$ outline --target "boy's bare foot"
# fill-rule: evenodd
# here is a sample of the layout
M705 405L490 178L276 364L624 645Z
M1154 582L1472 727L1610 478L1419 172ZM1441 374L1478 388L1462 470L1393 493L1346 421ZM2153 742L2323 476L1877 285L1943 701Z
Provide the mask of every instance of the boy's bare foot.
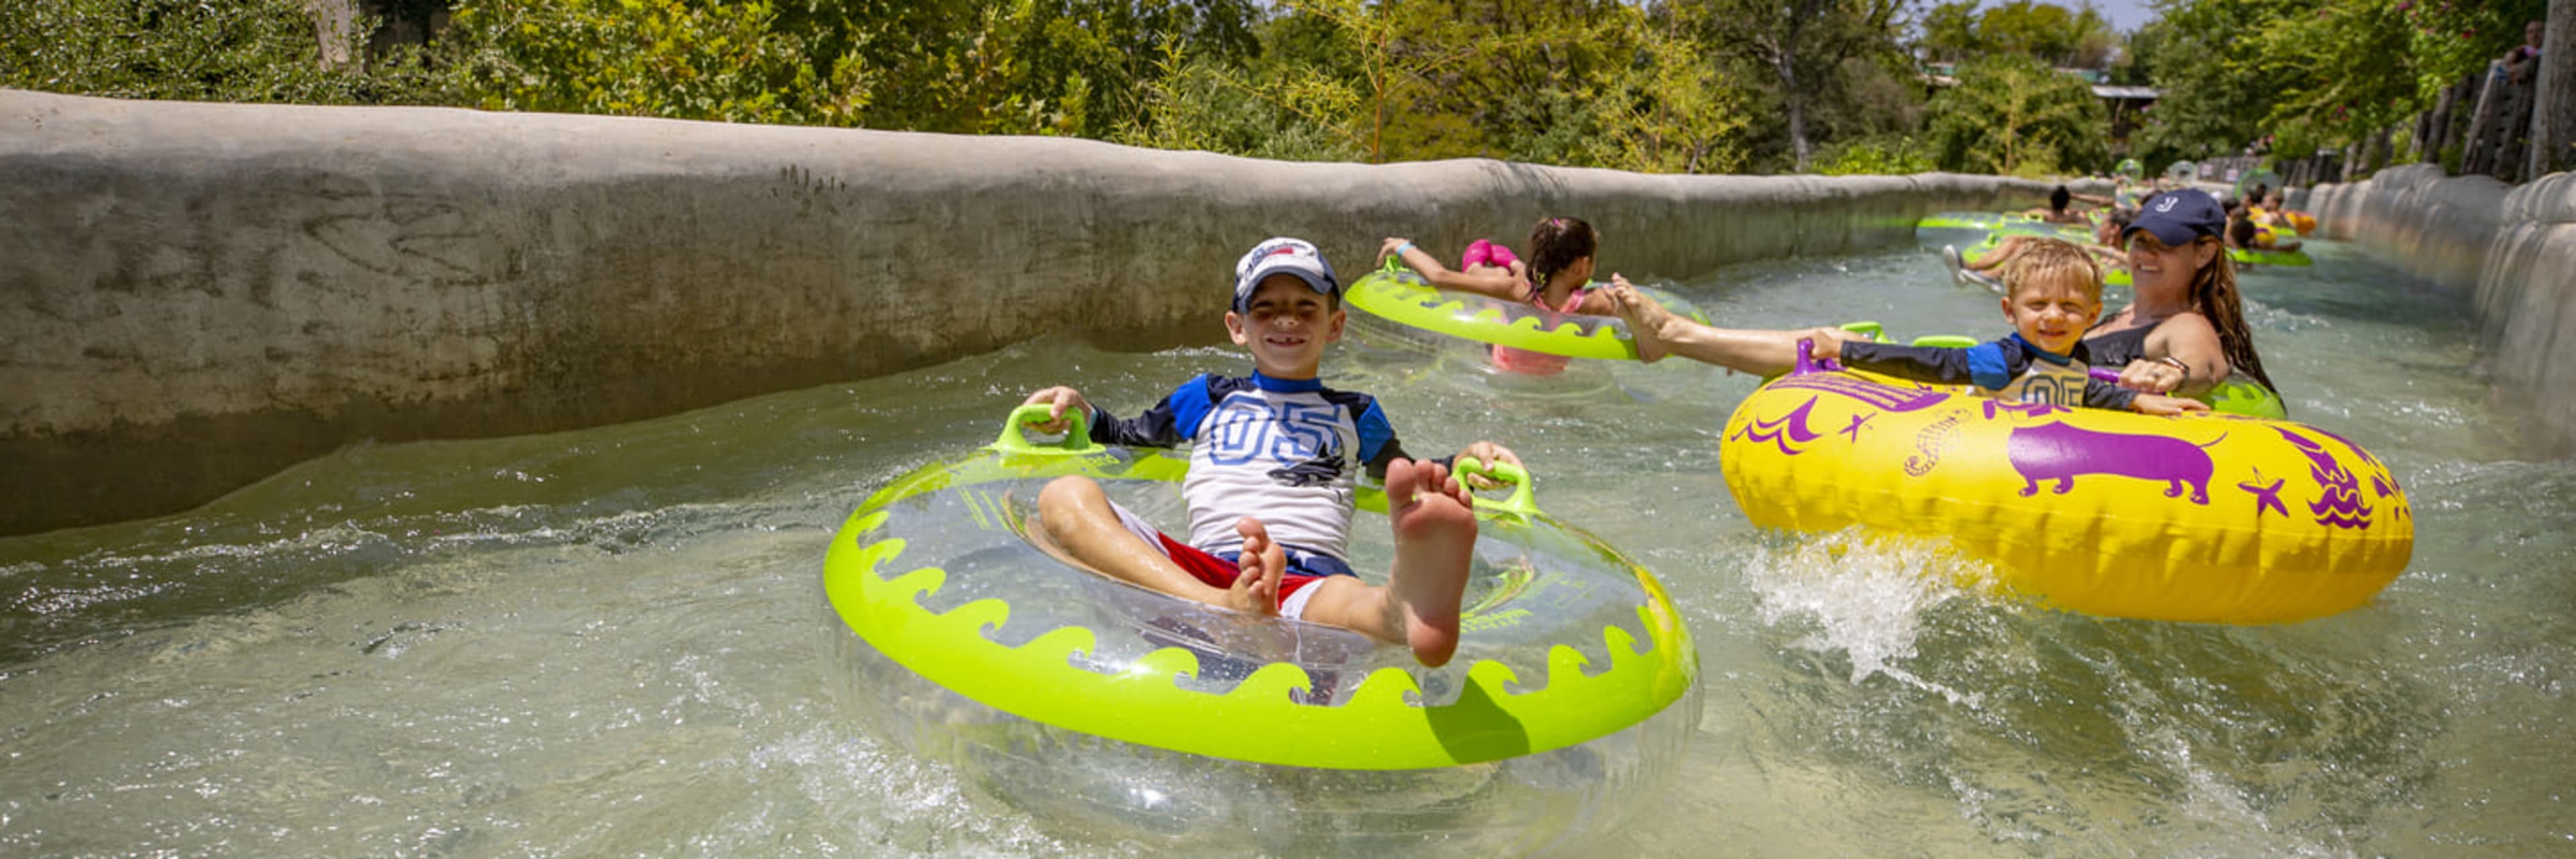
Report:
M1648 364L1661 360L1668 351L1661 337L1662 323L1672 315L1650 299L1635 291L1633 287L1621 283L1609 291L1612 302L1625 322L1638 351L1640 360Z
M1438 463L1398 459L1389 464L1384 483L1389 500L1396 554L1386 593L1383 638L1408 644L1421 664L1435 668L1449 662L1458 644L1460 608L1478 528L1467 491Z
M1238 561L1240 573L1219 604L1232 610L1259 615L1276 615L1278 611L1278 593L1285 565L1284 551L1268 537L1265 526L1256 519L1245 517L1236 522L1236 530L1243 540Z

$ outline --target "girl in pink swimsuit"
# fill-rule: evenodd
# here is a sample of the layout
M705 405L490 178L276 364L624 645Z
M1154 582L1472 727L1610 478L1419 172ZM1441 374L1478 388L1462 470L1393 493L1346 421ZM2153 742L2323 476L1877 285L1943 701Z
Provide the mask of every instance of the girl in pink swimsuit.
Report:
M1525 262L1515 258L1507 247L1481 239L1469 246L1460 271L1451 271L1406 238L1386 238L1381 255L1398 257L1434 287L1536 306L1550 325L1571 314L1610 316L1617 312L1606 296L1589 289L1598 237L1592 226L1578 218L1556 217L1541 220L1533 227L1528 245L1532 256ZM1495 345L1491 356L1497 367L1520 374L1549 375L1562 372L1570 359L1566 357ZM1626 285L1625 278L1613 273L1612 283Z

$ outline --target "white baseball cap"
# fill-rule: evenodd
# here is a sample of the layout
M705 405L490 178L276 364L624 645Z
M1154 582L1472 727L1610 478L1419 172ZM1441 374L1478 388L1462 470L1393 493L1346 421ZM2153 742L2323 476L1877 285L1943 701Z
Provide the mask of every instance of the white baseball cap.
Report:
M1286 273L1297 277L1319 293L1338 297L1340 287L1334 271L1312 244L1304 240L1287 237L1277 237L1260 242L1238 261L1233 310L1243 313L1259 284L1271 274Z

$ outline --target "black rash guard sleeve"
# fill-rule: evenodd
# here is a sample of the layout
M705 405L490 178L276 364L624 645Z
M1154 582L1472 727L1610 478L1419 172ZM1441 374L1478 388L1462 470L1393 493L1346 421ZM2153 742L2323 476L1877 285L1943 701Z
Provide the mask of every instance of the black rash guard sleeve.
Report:
M2096 379L2088 381L2084 391L2085 405L2091 408L2119 410L2132 410L2138 392L2112 383Z
M1841 344L1841 362L1847 366L1914 381L1944 384L1973 384L1974 380L1968 357L1968 348L1925 347L1849 341Z

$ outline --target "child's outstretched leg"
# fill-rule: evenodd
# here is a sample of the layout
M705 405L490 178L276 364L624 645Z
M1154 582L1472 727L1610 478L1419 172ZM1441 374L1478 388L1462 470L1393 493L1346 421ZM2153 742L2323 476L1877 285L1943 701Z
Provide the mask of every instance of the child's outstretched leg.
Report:
M1068 476L1052 481L1040 492L1038 526L1029 535L1040 549L1070 563L1115 578L1175 596L1255 614L1276 614L1279 571L1285 567L1278 548L1271 544L1257 522L1247 519L1237 529L1244 534L1261 533L1262 551L1255 552L1247 542L1242 575L1229 587L1216 587L1203 582L1127 527L1097 483L1082 476Z
M1625 323L1638 350L1641 362L1651 363L1661 360L1668 352L1663 340L1660 326L1672 315L1658 305L1634 292L1632 288L1620 287L1608 291L1612 303Z
M1721 329L1678 316L1631 287L1614 286L1610 291L1614 305L1627 324L1638 345L1641 359L1653 361L1668 353L1742 372L1770 375L1790 371L1799 356L1798 340L1828 337L1839 340L1856 339L1859 335L1834 329L1771 330Z
M1388 643L1408 646L1420 663L1434 668L1447 663L1455 652L1459 634L1459 615L1477 529L1468 492L1437 463L1397 460L1389 465L1385 480L1397 553L1387 587L1370 586L1352 576L1332 576L1316 582L1301 619L1353 629Z
M1468 492L1439 464L1398 460L1390 464L1385 479L1396 550L1383 616L1388 639L1405 641L1422 664L1435 667L1448 663L1457 646L1463 591L1471 569L1473 546L1478 529Z

